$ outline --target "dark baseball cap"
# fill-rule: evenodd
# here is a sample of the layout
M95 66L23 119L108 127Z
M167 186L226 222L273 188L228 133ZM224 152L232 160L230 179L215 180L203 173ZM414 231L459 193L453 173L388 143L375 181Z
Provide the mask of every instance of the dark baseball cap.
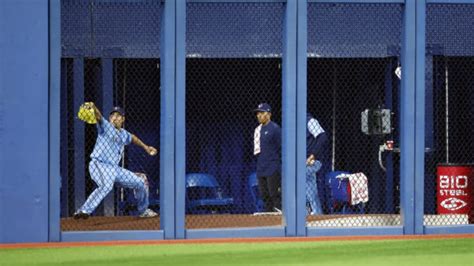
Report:
M114 107L113 107L109 114L110 115L115 112L118 112L120 115L125 116L125 112L121 107L117 106L116 106Z
M261 105L260 103L256 109L254 109L254 112L271 112L271 108L269 104L265 103L261 103Z

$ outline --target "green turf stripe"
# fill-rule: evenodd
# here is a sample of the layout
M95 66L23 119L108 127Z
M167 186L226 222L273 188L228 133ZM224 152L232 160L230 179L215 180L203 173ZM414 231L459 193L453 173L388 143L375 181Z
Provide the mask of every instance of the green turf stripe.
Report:
M399 265L473 265L474 259L474 239L454 239L436 240L398 240L376 241L299 242L220 244L183 244L163 245L87 247L30 249L0 250L0 265L151 265L189 265L193 266L204 265L342 265L346 266L353 265Z

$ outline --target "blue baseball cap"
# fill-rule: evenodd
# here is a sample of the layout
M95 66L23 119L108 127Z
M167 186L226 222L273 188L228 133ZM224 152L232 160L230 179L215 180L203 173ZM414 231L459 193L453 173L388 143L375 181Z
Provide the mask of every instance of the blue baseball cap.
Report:
M261 103L261 105L260 103L256 109L254 109L254 112L271 112L271 108L269 104L265 103Z
M109 111L109 115L110 115L115 112L118 112L120 115L125 116L125 112L121 107L117 106L116 106L115 107L114 106L110 112Z

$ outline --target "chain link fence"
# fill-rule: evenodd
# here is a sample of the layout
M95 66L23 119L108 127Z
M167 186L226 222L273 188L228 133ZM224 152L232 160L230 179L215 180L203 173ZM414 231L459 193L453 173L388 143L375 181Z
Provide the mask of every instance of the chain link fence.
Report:
M64 231L84 230L159 229L160 190L159 183L159 155L135 145L127 145L122 154L121 146L130 142L131 135L115 129L112 123L102 121L99 126L85 124L76 118L79 107L85 102L94 102L108 121L113 106L121 106L125 113L124 128L139 137L145 144L159 148L160 116L160 48L162 0L125 1L87 0L63 0L61 4L62 59L61 64L61 226ZM307 192L307 226L323 227L400 226L400 95L403 67L400 62L403 4L308 3ZM269 200L260 187L262 178L256 173L257 165L255 130L259 124L254 110L259 104L268 103L271 107L271 120L282 127L282 44L285 4L276 2L248 3L188 2L187 6L186 55L186 229L283 225L282 213L266 206ZM473 215L472 154L472 117L474 56L472 26L474 6L467 4L427 4L425 184L425 225L455 225L472 223ZM101 144L99 139L106 131L110 133L109 144ZM155 216L147 220L139 217L148 209L146 216ZM281 194L281 184L277 182L274 190Z
M69 0L61 2L62 34L61 135L62 148L61 153L61 227L63 231L118 230L158 230L160 226L160 175L159 149L160 131L160 44L162 1L115 2L98 0L82 1ZM78 110L84 102L93 102L99 111L89 106L86 109L104 117L95 124L87 124L77 118Z
M474 210L473 206L474 186L473 164L474 160L472 152L474 148L473 127L474 79L472 74L474 70L474 34L472 34L472 21L474 21L474 5L448 4L429 4L427 8L426 47L426 116L425 159L424 226L458 225L474 223Z
M400 69L400 55L403 5L393 4L329 4L309 3L308 8L308 66L307 162L306 188L307 210L307 225L318 227L336 227L387 226L400 225L400 152L397 147L399 142L400 78L397 73Z
M283 17L285 7L283 3L187 3L186 62L186 229L201 228L245 227L282 225L282 213L273 210L269 213L263 208L265 199L258 188L256 157L254 153L254 130L259 124L253 111L261 103L268 103L272 109L272 121L281 126L282 65L281 56L282 51ZM276 184L276 189L281 194L281 184ZM278 161L278 173L282 164ZM276 176L275 180L282 180ZM280 146L280 142L274 144Z

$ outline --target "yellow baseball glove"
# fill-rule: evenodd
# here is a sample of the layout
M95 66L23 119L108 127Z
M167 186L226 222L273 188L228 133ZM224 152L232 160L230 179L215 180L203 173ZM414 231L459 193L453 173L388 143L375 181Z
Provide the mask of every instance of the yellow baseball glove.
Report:
M80 107L77 115L79 119L89 124L95 124L97 123L97 119L95 115L95 113L90 102L83 103Z

